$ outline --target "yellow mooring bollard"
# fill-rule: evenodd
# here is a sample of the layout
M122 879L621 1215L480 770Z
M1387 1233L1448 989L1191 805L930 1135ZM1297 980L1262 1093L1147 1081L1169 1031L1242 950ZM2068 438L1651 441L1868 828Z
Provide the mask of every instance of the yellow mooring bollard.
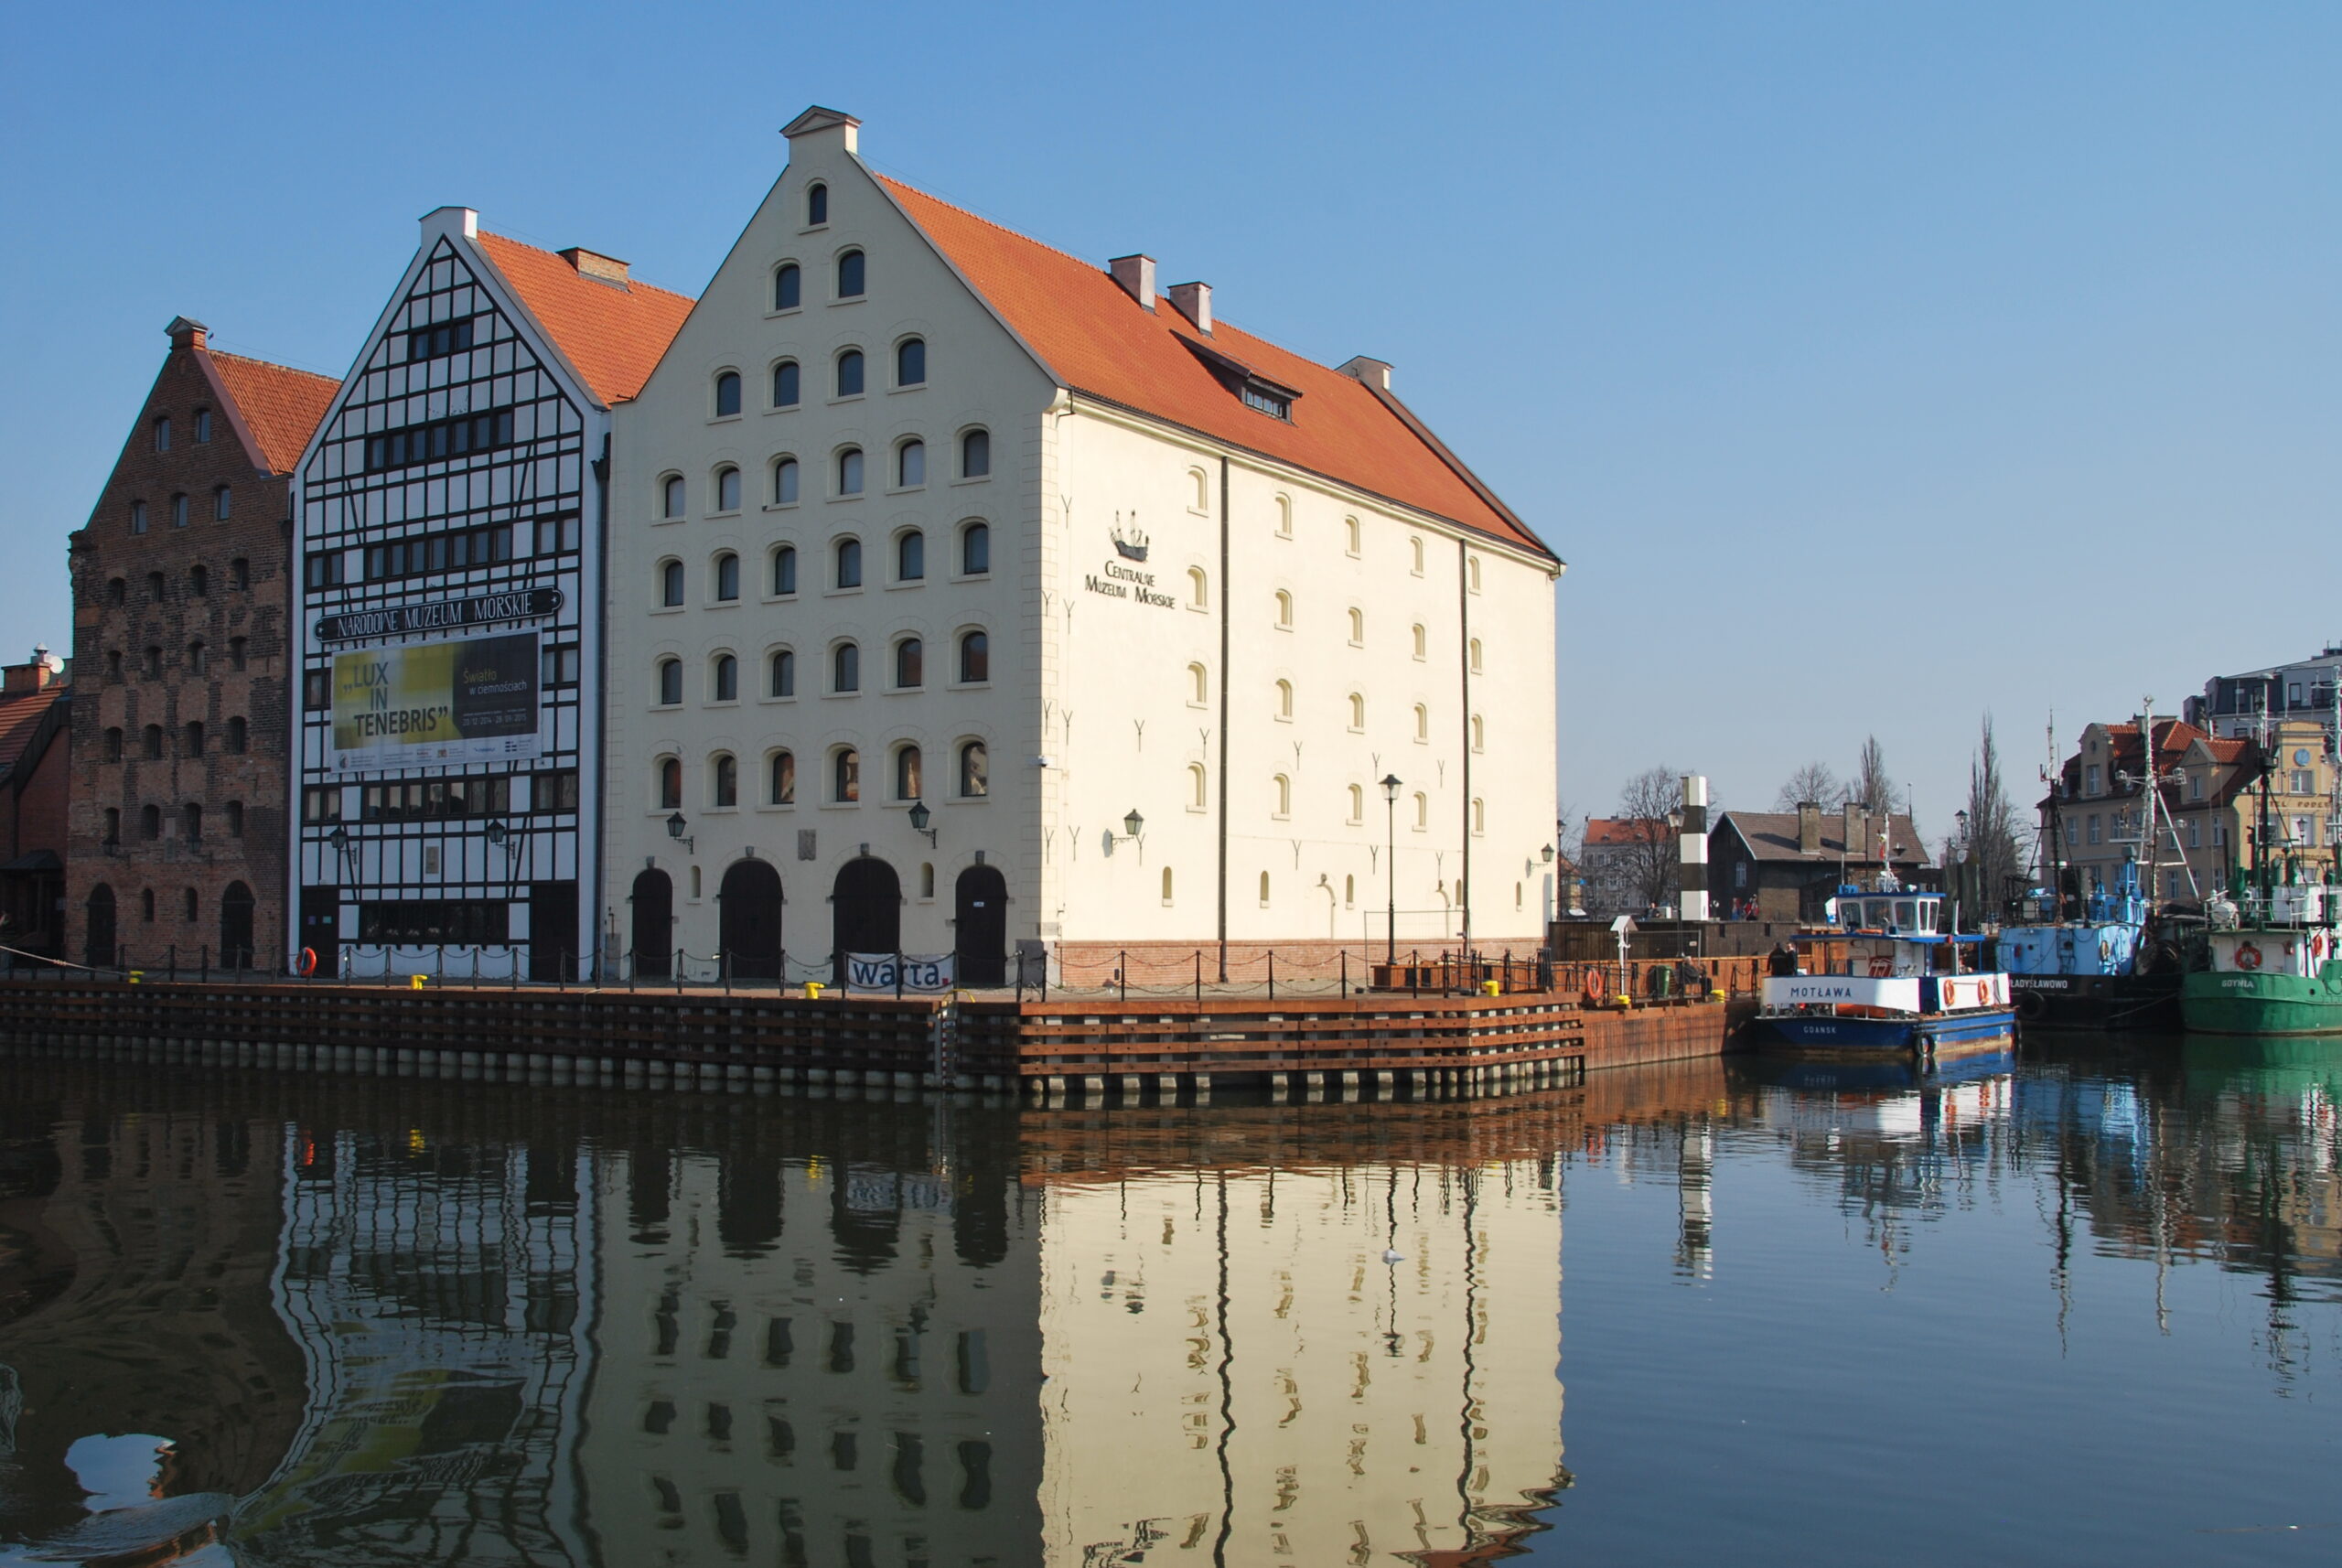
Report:
M820 1000L822 993L823 986L822 983L814 982L807 982L805 988L807 1000Z
M412 974L410 978L410 990L420 991L425 989L426 978L424 974Z
M1496 997L1501 994L1500 982L1491 980L1482 983L1482 994L1490 997Z
M144 971L130 971L127 975L127 983L134 984L142 983L144 979Z

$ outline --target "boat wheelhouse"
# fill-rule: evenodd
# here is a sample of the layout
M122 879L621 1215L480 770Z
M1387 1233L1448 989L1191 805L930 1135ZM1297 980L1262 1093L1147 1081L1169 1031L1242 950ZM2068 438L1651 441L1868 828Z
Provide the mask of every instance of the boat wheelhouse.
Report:
M2208 968L2186 976L2181 992L2181 1009L2186 1027L2193 1032L2229 1035L2294 1035L2342 1033L2342 886L2299 879L2265 885L2231 897L2214 899L2207 910L2211 923Z
M1842 887L1835 905L1848 955L1837 973L1773 973L1761 983L1759 1022L1781 1045L1797 1051L1832 1057L1870 1058L1908 1056L1929 1067L1939 1058L2006 1048L2014 1023L2007 974L1978 969L1981 935L1958 932L1943 894L1890 885L1874 889Z
M2044 888L2025 899L2027 919L2001 929L1993 943L1996 966L2007 973L2017 1017L2027 1023L2075 1027L2175 1028L2185 952L2200 950L2200 924L2153 910L2135 862L2123 863L2113 885L2092 890L2070 918L2060 918L2058 897Z

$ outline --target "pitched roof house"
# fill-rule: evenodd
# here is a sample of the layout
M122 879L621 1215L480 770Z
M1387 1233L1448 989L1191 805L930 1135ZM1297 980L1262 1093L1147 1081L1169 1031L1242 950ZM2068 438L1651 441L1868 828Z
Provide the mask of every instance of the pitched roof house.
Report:
M1840 885L1887 869L1907 885L1925 883L1929 868L1926 847L1910 815L1874 816L1851 805L1832 813L1810 803L1792 812L1722 811L1708 840L1711 886L1717 912L1779 921L1821 919Z

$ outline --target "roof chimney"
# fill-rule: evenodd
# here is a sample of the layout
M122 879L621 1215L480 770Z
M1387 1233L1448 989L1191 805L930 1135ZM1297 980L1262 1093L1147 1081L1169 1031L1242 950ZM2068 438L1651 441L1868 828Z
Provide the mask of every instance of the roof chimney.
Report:
M628 282L629 264L623 261L574 246L556 252L565 261L569 263L581 277L623 288Z
M1153 311L1155 295L1155 263L1153 258L1141 253L1111 259L1109 270L1114 281L1145 308Z
M1842 808L1842 826L1844 854L1858 859L1867 858L1866 808L1859 802L1847 801Z
M1797 804L1798 832L1798 849L1800 855L1818 856L1821 853L1821 811L1818 802L1807 800Z
M1208 335L1212 333L1211 286L1199 281L1171 285L1168 295L1175 306L1193 323L1198 330Z
M166 329L173 349L205 349L209 330L204 324L182 316L176 317Z
M1390 390L1392 367L1389 363L1363 356L1358 356L1338 368L1339 373L1351 377L1368 385L1386 392Z

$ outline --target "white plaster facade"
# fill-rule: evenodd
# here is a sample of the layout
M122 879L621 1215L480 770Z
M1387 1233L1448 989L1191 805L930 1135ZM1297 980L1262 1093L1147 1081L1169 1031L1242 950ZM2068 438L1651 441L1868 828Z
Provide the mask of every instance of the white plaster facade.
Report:
M606 922L613 949L652 948L659 921L628 912L628 878L666 878L672 943L696 970L729 943L716 897L738 861L763 860L779 873L790 978L876 940L873 910L826 902L850 865L884 861L901 888L892 945L910 953L971 952L992 945L1381 942L1393 897L1401 944L1533 947L1552 899L1554 560L1542 547L1468 527L1082 387L1051 366L958 255L858 159L852 119L811 110L790 127L790 160L639 397L614 415ZM934 843L914 829L895 758L915 745ZM1006 918L971 946L981 921L969 884L1001 874ZM924 681L897 690L894 648L909 636L924 645ZM989 639L987 679L960 681L960 640L972 630ZM924 344L924 381L899 386L896 354L908 338ZM910 530L924 538L924 577L902 581L897 553ZM966 528L988 530L988 571L961 571ZM985 747L985 792L962 789L962 749ZM924 443L926 481L897 484L903 442ZM860 800L837 800L836 756L858 755ZM850 539L863 552L863 585L839 585L838 547ZM865 391L838 393L838 355L864 355ZM837 649L859 650L859 691L836 692ZM775 408L774 369L799 365L798 403ZM863 293L839 295L839 257L864 256ZM968 432L986 433L989 473L962 472ZM862 493L841 494L841 453L863 454ZM794 800L773 799L772 757L793 758ZM800 304L779 306L778 269L800 267ZM775 593L774 559L795 551L796 592ZM794 654L794 693L774 693L771 659ZM718 413L725 375L739 376L739 413ZM796 499L780 499L775 466L796 462ZM723 598L725 556L737 559L737 597ZM1387 378L1387 367L1354 360L1359 380ZM737 695L715 696L728 656ZM1403 781L1392 809L1376 780ZM1416 441L1394 413L1389 437Z

